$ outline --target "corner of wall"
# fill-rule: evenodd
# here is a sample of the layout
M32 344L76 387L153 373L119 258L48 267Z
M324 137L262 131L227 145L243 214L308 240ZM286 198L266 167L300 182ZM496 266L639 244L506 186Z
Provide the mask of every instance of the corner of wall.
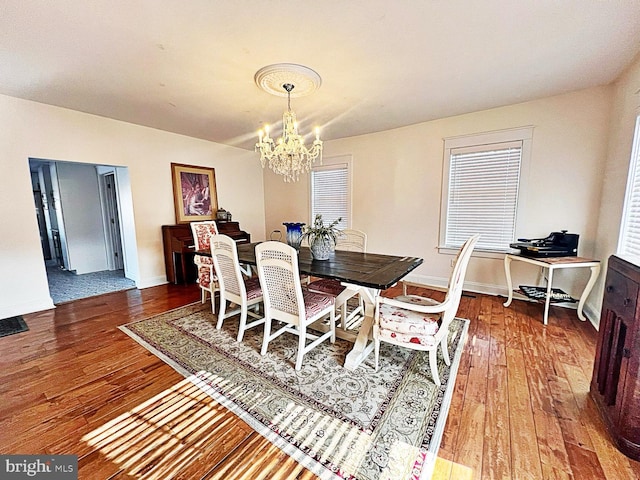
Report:
M165 284L169 283L167 280L166 276L162 275L164 276L160 276L145 278L136 281L136 288L141 289L148 288Z

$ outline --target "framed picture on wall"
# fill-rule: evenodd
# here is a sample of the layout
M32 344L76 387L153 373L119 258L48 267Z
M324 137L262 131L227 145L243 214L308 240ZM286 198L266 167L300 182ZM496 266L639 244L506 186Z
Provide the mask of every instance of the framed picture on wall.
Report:
M218 207L214 168L193 166L171 163L175 210L176 214L176 223L187 223L195 221L215 220Z

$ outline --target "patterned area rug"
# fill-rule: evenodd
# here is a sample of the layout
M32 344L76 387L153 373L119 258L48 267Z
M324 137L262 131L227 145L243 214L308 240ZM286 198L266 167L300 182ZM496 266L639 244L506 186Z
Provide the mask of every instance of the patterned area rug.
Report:
M236 342L237 319L227 319L220 331L215 329L216 319L208 305L195 304L121 327L123 331L161 358L244 420L254 429L321 478L365 480L430 478L445 423L469 320L457 319L452 323L449 348L453 358L451 367L447 367L439 355L439 369L442 386L438 388L431 379L427 354L408 350L382 343L379 372L373 370L373 354L354 372L341 367L352 344L338 339L334 345L325 342L305 355L302 369L296 373L294 366L298 338L285 334L270 343L268 353L264 357L259 354L263 332L261 327L248 330L242 343Z

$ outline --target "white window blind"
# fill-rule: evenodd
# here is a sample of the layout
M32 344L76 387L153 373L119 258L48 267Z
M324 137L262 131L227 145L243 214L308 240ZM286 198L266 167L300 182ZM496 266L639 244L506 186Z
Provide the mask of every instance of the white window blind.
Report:
M629 167L629 171L623 215L619 241L618 254L624 257L635 264L640 266L640 158L640 115L636 119L635 131Z
M515 236L517 206L523 146L522 141L515 141L450 149L448 195L446 207L445 238L445 248L459 248L470 236L477 233L481 234L477 249L493 251L506 251Z
M336 227L340 229L349 228L350 209L349 186L349 173L348 164L335 164L318 167L314 167L311 173L311 222L317 214L321 214L325 225L330 223L339 218L342 218L341 222Z

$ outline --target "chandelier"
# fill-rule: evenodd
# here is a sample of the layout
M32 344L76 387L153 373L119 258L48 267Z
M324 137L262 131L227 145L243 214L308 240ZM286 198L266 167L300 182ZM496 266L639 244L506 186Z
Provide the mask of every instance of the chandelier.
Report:
M305 145L304 139L298 132L298 126L295 113L291 109L291 93L296 86L294 82L301 79L303 91L299 96L308 93L319 86L320 78L314 71L300 65L288 64L280 64L262 68L256 75L256 83L270 93L283 96L282 92L286 92L287 100L287 109L284 113L282 122L283 128L282 136L276 140L270 137L269 125L265 125L264 130L259 131L259 140L255 146L255 150L260 153L260 160L263 168L268 164L269 168L277 174L282 175L285 182L299 181L299 174L308 172L312 164L318 157L322 158L323 143L320 139L319 128L315 128L315 140L309 149ZM280 84L281 91L274 87L273 82L284 82ZM289 82L282 79L289 78Z

